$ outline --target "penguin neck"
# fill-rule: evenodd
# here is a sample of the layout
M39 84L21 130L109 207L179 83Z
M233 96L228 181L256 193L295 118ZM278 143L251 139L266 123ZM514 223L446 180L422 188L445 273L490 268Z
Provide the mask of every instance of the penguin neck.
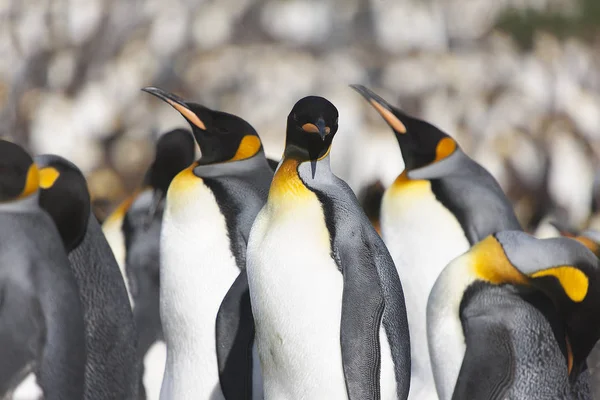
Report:
M238 160L232 160L210 164L201 164L199 161L194 164L193 169L195 175L204 178L214 178L224 176L235 176L253 174L257 171L267 171L271 174L271 168L270 168L261 146L261 149L251 157Z
M17 212L28 212L35 211L40 209L39 204L39 191L37 191L32 194L26 197L17 199L13 201L4 202L0 202L0 212L14 213Z
M460 307L465 290L476 280L471 267L470 255L466 253L452 261L442 272L436 281L429 295L427 307L427 337L434 379L436 387L440 400L451 399L466 350L464 334L460 317Z
M292 156L284 156L284 157L274 175L269 194L269 202L272 204L288 200L297 201L310 197L315 196L314 192L310 189L311 182L322 179L327 176L331 175L329 157L327 156L319 160L302 160Z

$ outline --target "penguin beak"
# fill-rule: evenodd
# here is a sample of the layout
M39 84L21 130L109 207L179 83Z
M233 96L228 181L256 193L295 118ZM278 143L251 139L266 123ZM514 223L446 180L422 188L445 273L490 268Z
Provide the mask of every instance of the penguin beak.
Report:
M167 92L161 89L154 87L146 87L141 89L143 91L151 94L157 97L171 105L175 109L192 125L204 131L206 127L203 121L192 111L184 100L178 96L172 93Z
M319 136L321 137L322 141L325 141L325 138L328 132L327 133L327 128L325 122L323 118L319 118L316 123L316 126L318 129Z
M398 134L406 134L407 131L406 127L396 115L393 106L371 90L362 85L353 84L349 86L352 88L364 97L376 110L394 131Z

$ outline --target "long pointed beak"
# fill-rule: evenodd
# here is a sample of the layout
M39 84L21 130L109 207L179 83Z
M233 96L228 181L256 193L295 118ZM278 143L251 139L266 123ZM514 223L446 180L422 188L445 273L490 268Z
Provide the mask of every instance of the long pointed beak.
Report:
M379 113L388 124L398 133L403 134L407 132L406 127L394 113L394 107L381 97L363 85L353 84L349 86L352 88L364 97Z
M157 97L171 105L174 108L191 124L203 130L206 130L206 126L194 112L190 110L188 105L183 99L178 96L174 94L155 87L146 87L141 89L141 90L151 94Z

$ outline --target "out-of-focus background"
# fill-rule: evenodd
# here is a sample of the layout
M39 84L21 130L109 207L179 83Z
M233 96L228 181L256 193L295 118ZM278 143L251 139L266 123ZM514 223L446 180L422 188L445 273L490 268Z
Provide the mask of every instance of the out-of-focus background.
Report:
M263 138L268 155L279 159L283 148L286 117L296 100L308 94L327 96L340 110L340 127L332 153L333 169L359 194L378 179L387 187L404 167L392 131L348 84L363 83L408 112L430 121L456 138L467 153L490 169L514 203L521 222L531 230L546 215L578 228L599 224L589 217L594 210L600 139L600 2L596 0L98 0L0 0L0 135L26 146L33 154L56 153L73 160L87 175L97 214L100 219L138 185L153 156L153 144L157 135L168 129L188 124L170 107L139 89L152 84L215 109L234 113L248 120Z

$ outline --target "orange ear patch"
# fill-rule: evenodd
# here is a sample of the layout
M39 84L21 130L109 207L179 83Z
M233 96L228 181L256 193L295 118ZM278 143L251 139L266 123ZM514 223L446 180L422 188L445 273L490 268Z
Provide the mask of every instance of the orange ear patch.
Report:
M235 154L229 161L235 161L240 160L247 159L257 154L261 146L261 142L258 136L252 135L245 135L242 139L237 150Z
M39 170L39 187L43 189L48 189L53 186L56 181L60 175L59 171L53 167L46 167Z
M182 105L174 101L167 99L166 101L173 107L183 115L186 119L199 128L203 130L207 130L205 125L196 114Z
M435 162L439 161L449 156L455 151L457 146L455 140L449 137L445 137L437 144L436 149L436 153Z
M407 130L404 124L390 111L374 100L370 100L371 105L376 109L387 123L398 133L405 134Z
M34 163L29 167L28 171L25 185L23 190L17 198L24 198L34 193L38 190L39 184L39 171L37 165Z
M587 294L589 285L589 279L582 271L574 267L566 265L568 266L559 266L536 272L531 275L533 278L537 278L547 276L554 276L560 283L566 295L574 302L580 302L584 300Z

